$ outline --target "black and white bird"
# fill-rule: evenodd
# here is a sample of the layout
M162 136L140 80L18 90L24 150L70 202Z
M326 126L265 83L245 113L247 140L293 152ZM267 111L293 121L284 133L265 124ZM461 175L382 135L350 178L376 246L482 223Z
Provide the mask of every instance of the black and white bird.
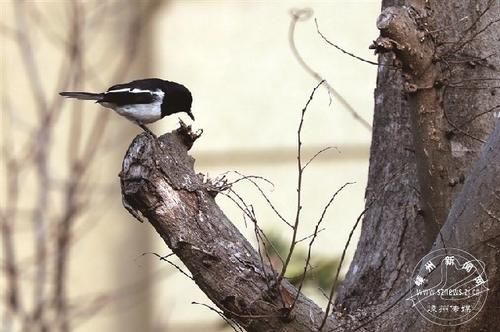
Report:
M191 111L192 101L192 96L189 90L183 85L175 82L154 78L135 80L128 83L115 85L111 87L105 92L101 93L79 92L59 92L61 96L83 100L94 100L99 104L105 107L113 110L119 114L136 123L147 132L152 133L145 125L156 121L168 115L181 112L186 112L193 121L194 117Z

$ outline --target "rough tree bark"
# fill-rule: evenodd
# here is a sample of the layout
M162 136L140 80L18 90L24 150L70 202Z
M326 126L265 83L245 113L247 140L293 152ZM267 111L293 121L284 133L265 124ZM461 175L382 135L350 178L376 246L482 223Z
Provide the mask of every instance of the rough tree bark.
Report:
M500 104L498 90L498 69L500 65L499 24L492 24L500 15L499 2L489 1L383 1L383 11L377 23L382 35L373 45L381 54L379 72L375 94L375 109L368 184L366 192L367 202L376 201L364 217L361 236L353 262L337 299L337 304L353 310L384 302L404 286L417 262L430 250L445 219L454 196L461 190L468 171L478 156L482 143L495 124L494 107ZM396 63L404 70L390 66ZM475 115L488 111L480 117Z
M194 172L194 160L187 153L196 138L188 127L181 126L178 130L162 136L157 140L145 134L138 136L131 144L124 159L121 179L124 204L130 212L140 220L148 219L169 247L182 261L191 273L193 280L224 313L226 317L233 319L249 331L315 331L324 317L321 308L300 294L291 316L287 309L291 306L297 290L287 281L283 281L279 287L276 284L277 273L264 263L256 251L227 218L214 201L214 188L203 181L202 177ZM329 329L334 327L332 318L326 323Z
M498 271L500 259L500 127L494 112L500 105L498 69L500 65L500 7L496 1L450 1L385 1L377 25L382 33L372 46L381 54L377 87L369 175L366 197L369 208L364 218L360 241L354 259L336 300L336 308L322 331L364 330L369 331L447 331L451 330L427 322L405 300L413 270L420 259L433 249L445 247L460 248L485 261L491 290L484 308L473 321L452 329L463 331L494 330L500 323L498 312L500 275ZM277 286L275 274L217 207L212 197L213 191L193 172L193 160L186 154L194 139L184 128L155 140L144 134L135 139L125 157L121 175L124 204L138 219L148 220L189 269L196 283L226 315L250 331L317 331L324 314L319 307L301 295L291 314L289 308L296 291L286 280ZM487 144L483 144L497 121L497 127Z

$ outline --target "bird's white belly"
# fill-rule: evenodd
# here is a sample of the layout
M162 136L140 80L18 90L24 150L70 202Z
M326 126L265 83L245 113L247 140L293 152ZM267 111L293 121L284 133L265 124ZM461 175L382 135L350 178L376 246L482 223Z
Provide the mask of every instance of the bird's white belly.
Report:
M136 104L120 106L115 106L114 110L119 114L133 121L143 123L151 123L161 119L161 102L157 101L157 102L149 104Z

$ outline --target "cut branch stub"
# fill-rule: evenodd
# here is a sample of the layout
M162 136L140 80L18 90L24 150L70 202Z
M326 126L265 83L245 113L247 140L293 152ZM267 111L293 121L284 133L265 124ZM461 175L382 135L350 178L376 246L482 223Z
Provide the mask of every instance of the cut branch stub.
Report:
M297 290L285 279L278 288L275 282L277 275L267 264L263 266L259 255L218 207L211 192L207 189L202 177L193 171L194 159L186 153L198 135L193 134L188 127L182 125L178 130L165 134L157 140L146 134L142 134L135 138L126 153L120 178L124 205L134 216L150 222L169 247L181 260L191 273L193 279L200 288L224 313L227 317L237 322L249 331L314 331L322 319L324 314L318 306L301 294L290 316L281 296L284 291L295 296ZM333 320L328 319L327 327L333 327Z
M430 78L423 74L433 72L428 69L432 63L434 52L434 47L430 38L426 38L424 32L420 30L419 23L415 20L419 15L407 8L399 7L388 7L382 12L377 21L377 27L380 31L380 36L375 43L375 48L378 52L389 51L393 51L401 61L404 71L411 73L412 77L418 80L418 86L432 86L433 81L424 82L420 81L425 77Z

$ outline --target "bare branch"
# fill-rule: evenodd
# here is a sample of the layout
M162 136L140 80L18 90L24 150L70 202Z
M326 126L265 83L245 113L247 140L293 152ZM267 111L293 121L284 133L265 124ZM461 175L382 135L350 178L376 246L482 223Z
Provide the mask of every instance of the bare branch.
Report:
M231 319L226 317L224 313L225 312L220 311L213 307L206 304L201 303L193 301L192 304L199 305L203 306L214 312L222 318L233 330L237 332L239 331L244 332L243 328L236 322L231 321Z
M469 137L479 142L483 143L486 141L473 135L464 130L460 127L453 123L447 114L446 110L443 110L444 117L450 126L451 126L456 130L464 135Z
M295 44L295 29L297 21L304 21L308 19L312 16L312 9L306 8L307 9L293 10L292 9L291 14L292 18L290 22L288 37L290 47L294 55L299 62L300 65L313 77L319 82L324 81L324 85L330 94L332 94L351 114L356 121L357 121L367 129L371 131L371 125L367 121L363 119L350 103L335 89L317 72L308 65L300 54Z
M192 276L191 276L187 273L179 266L168 259L170 257L176 254L172 253L164 256L162 256L154 252L149 252L151 253L143 253L142 255L150 254L154 255L160 259L161 260L166 262L175 268L182 274L191 280L194 280Z
M490 113L498 109L500 109L500 105L496 105L490 108L485 111L480 112L474 115L470 118L466 120L458 126L460 128L480 117L483 115Z
M45 92L40 75L40 72L34 56L36 53L33 49L33 45L26 28L28 23L25 21L26 11L24 7L27 5L23 2L16 1L14 4L15 21L17 29L17 41L20 48L23 62L27 72L27 76L31 79L29 81L31 85L31 91L34 95L34 98L37 103L37 107L40 115L44 115L48 111L47 106L47 102Z
M345 244L337 270L329 293L327 306L325 310L325 314L321 322L318 332L321 332L325 326L329 315L332 303L333 298L340 273L345 256L349 245L352 239L354 232L357 228L361 219L366 212L370 208L369 204L359 215L356 220L350 232L347 240Z
M365 59L345 50L339 46L335 44L325 37L321 32L318 24L317 19L315 19L315 23L317 32L325 42L332 46L343 53L360 61L363 62L373 65L379 66L380 64L376 62Z
M267 286L270 291L271 287L269 283L270 280L274 280L277 285L278 283L274 269L274 265L272 260L269 255L269 251L266 245L270 245L278 258L283 265L283 260L279 254L278 250L274 246L272 242L268 238L264 231L259 227L257 219L255 213L252 206L247 204L241 196L232 189L228 191L238 199L234 199L230 194L225 194L225 196L232 200L241 211L251 220L254 225L254 232L256 237L257 243L257 249L259 257L261 264L261 268L266 277L265 279L267 282ZM270 266L272 271L268 272L262 255L261 244L263 248L269 265Z
M278 285L283 278L285 274L289 264L295 248L297 242L296 242L302 207L302 199L301 195L302 189L302 179L304 170L302 166L302 129L304 121L304 117L308 107L313 98L316 91L323 83L325 81L321 81L313 90L309 97L308 101L302 110L297 132L297 200L296 213L295 220L293 226L293 232L289 250L278 279Z
M252 176L254 177L245 177L239 178L242 180L246 180L255 186L266 201L269 206L272 210L278 217L280 220L288 226L292 228L293 228L292 224L285 219L277 209L272 202L265 192L262 189L255 181L254 178L256 177ZM241 175L238 171L236 173ZM235 183L239 180L236 180L236 181L232 183ZM259 177L257 178L261 179L263 178Z
M283 307L282 296L294 297L297 291L288 281L284 280L268 289L269 282L265 277L272 275L272 268L268 266L262 267L262 261L257 253L223 214L203 186L203 180L193 171L193 160L187 156L187 147L183 145L184 139L177 137L180 133L173 132L160 137L158 141L149 139L147 135L142 134L135 139L126 155L121 176L123 196L130 206L143 213L168 245L190 271L197 284L224 313L226 317L231 317L249 331L278 331L285 324L288 331L316 331L311 322L319 322L323 314L318 307L301 294L294 308L294 320L286 322L282 319L288 317L288 310ZM160 143L164 149L162 153L153 146ZM334 326L333 318L327 325ZM164 158L166 152L170 158Z
M320 155L325 152L329 150L334 148L335 149L338 151L339 151L338 148L329 146L331 147L326 147L322 149L313 155L314 156L310 158L303 167L303 169L307 169L305 168Z
M451 52L455 53L458 52L464 48L465 46L469 44L476 39L479 35L483 33L487 30L493 25L499 22L500 22L500 18L488 22L483 28L482 28L476 32L470 37L466 40L461 43L459 43L457 47ZM488 8L484 11L486 12L489 8Z
M308 250L307 255L305 260L304 269L302 274L301 281L299 285L297 295L295 298L290 310L291 311L295 305L298 298L298 294L301 292L310 262L312 252L312 248L315 240L319 232L319 228L322 223L327 212L333 202L338 194L346 187L351 184L354 184L348 182L341 186L332 196L328 202L323 209L320 217L317 222L311 239L308 246Z

